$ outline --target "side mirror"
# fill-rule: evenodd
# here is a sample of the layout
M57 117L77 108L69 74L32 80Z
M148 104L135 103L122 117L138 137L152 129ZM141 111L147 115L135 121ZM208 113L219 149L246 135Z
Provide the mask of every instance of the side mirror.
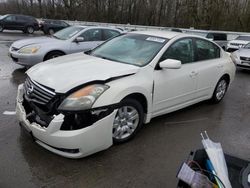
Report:
M93 50L88 50L83 53L89 55L92 51Z
M160 61L159 67L163 69L180 69L181 67L181 61L173 59L167 59L163 61L161 63Z
M84 37L76 37L75 41L76 43L83 42L84 41Z

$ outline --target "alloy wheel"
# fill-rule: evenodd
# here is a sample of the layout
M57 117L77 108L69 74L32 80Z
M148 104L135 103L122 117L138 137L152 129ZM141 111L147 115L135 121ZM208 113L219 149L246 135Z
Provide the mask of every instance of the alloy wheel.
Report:
M48 35L53 35L54 34L54 30L53 29L49 29L48 33L50 34Z
M216 97L219 102L224 96L226 92L227 88L227 84L226 80L222 79L219 83L216 89Z
M135 108L132 106L123 106L119 108L115 117L113 125L113 138L120 140L125 139L131 136L134 132L138 126L140 120L139 113L136 108Z
M28 27L27 30L28 34L32 34L34 32L34 28L32 27Z

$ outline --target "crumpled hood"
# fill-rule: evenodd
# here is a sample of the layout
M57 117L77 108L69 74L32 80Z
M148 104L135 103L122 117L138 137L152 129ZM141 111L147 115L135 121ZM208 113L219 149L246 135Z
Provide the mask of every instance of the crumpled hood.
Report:
M52 43L59 42L61 41L55 38L49 37L34 37L32 38L31 38L20 40L17 41L12 44L12 47L14 47L18 49L19 49L25 46L32 45L37 45L41 44L39 45L46 43Z
M250 59L250 49L242 48L240 49L236 52L240 55L238 56L245 57L249 57Z
M106 60L99 58L87 55L81 52L82 53L73 54L60 57L38 64L34 66L27 71L27 75L33 80L43 85L53 89L59 93L65 93L70 90L80 85L93 81L104 81L108 79L120 76L132 74L136 73L140 68L135 66Z

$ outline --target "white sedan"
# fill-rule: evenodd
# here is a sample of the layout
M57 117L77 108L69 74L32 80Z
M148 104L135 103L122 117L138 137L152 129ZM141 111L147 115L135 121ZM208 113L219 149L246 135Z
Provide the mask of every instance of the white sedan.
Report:
M201 37L172 32L154 31L139 31L125 34L117 37L103 44L87 54L81 53L60 57L35 66L27 71L27 80L18 89L16 112L20 122L33 136L37 143L56 154L71 158L80 158L108 148L114 143L122 143L134 137L143 124L149 123L152 118L177 110L208 99L216 103L222 100L229 86L234 79L236 68L229 55L216 44Z

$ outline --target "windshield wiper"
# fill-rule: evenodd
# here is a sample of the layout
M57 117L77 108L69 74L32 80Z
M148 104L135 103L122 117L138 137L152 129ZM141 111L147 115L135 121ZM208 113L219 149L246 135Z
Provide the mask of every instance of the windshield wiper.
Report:
M103 59L114 61L114 60L100 55L93 55L91 56L97 57Z
M103 59L112 61L121 63L125 64L129 64L128 63L114 59L113 59L99 55L89 54L92 56L97 57Z

